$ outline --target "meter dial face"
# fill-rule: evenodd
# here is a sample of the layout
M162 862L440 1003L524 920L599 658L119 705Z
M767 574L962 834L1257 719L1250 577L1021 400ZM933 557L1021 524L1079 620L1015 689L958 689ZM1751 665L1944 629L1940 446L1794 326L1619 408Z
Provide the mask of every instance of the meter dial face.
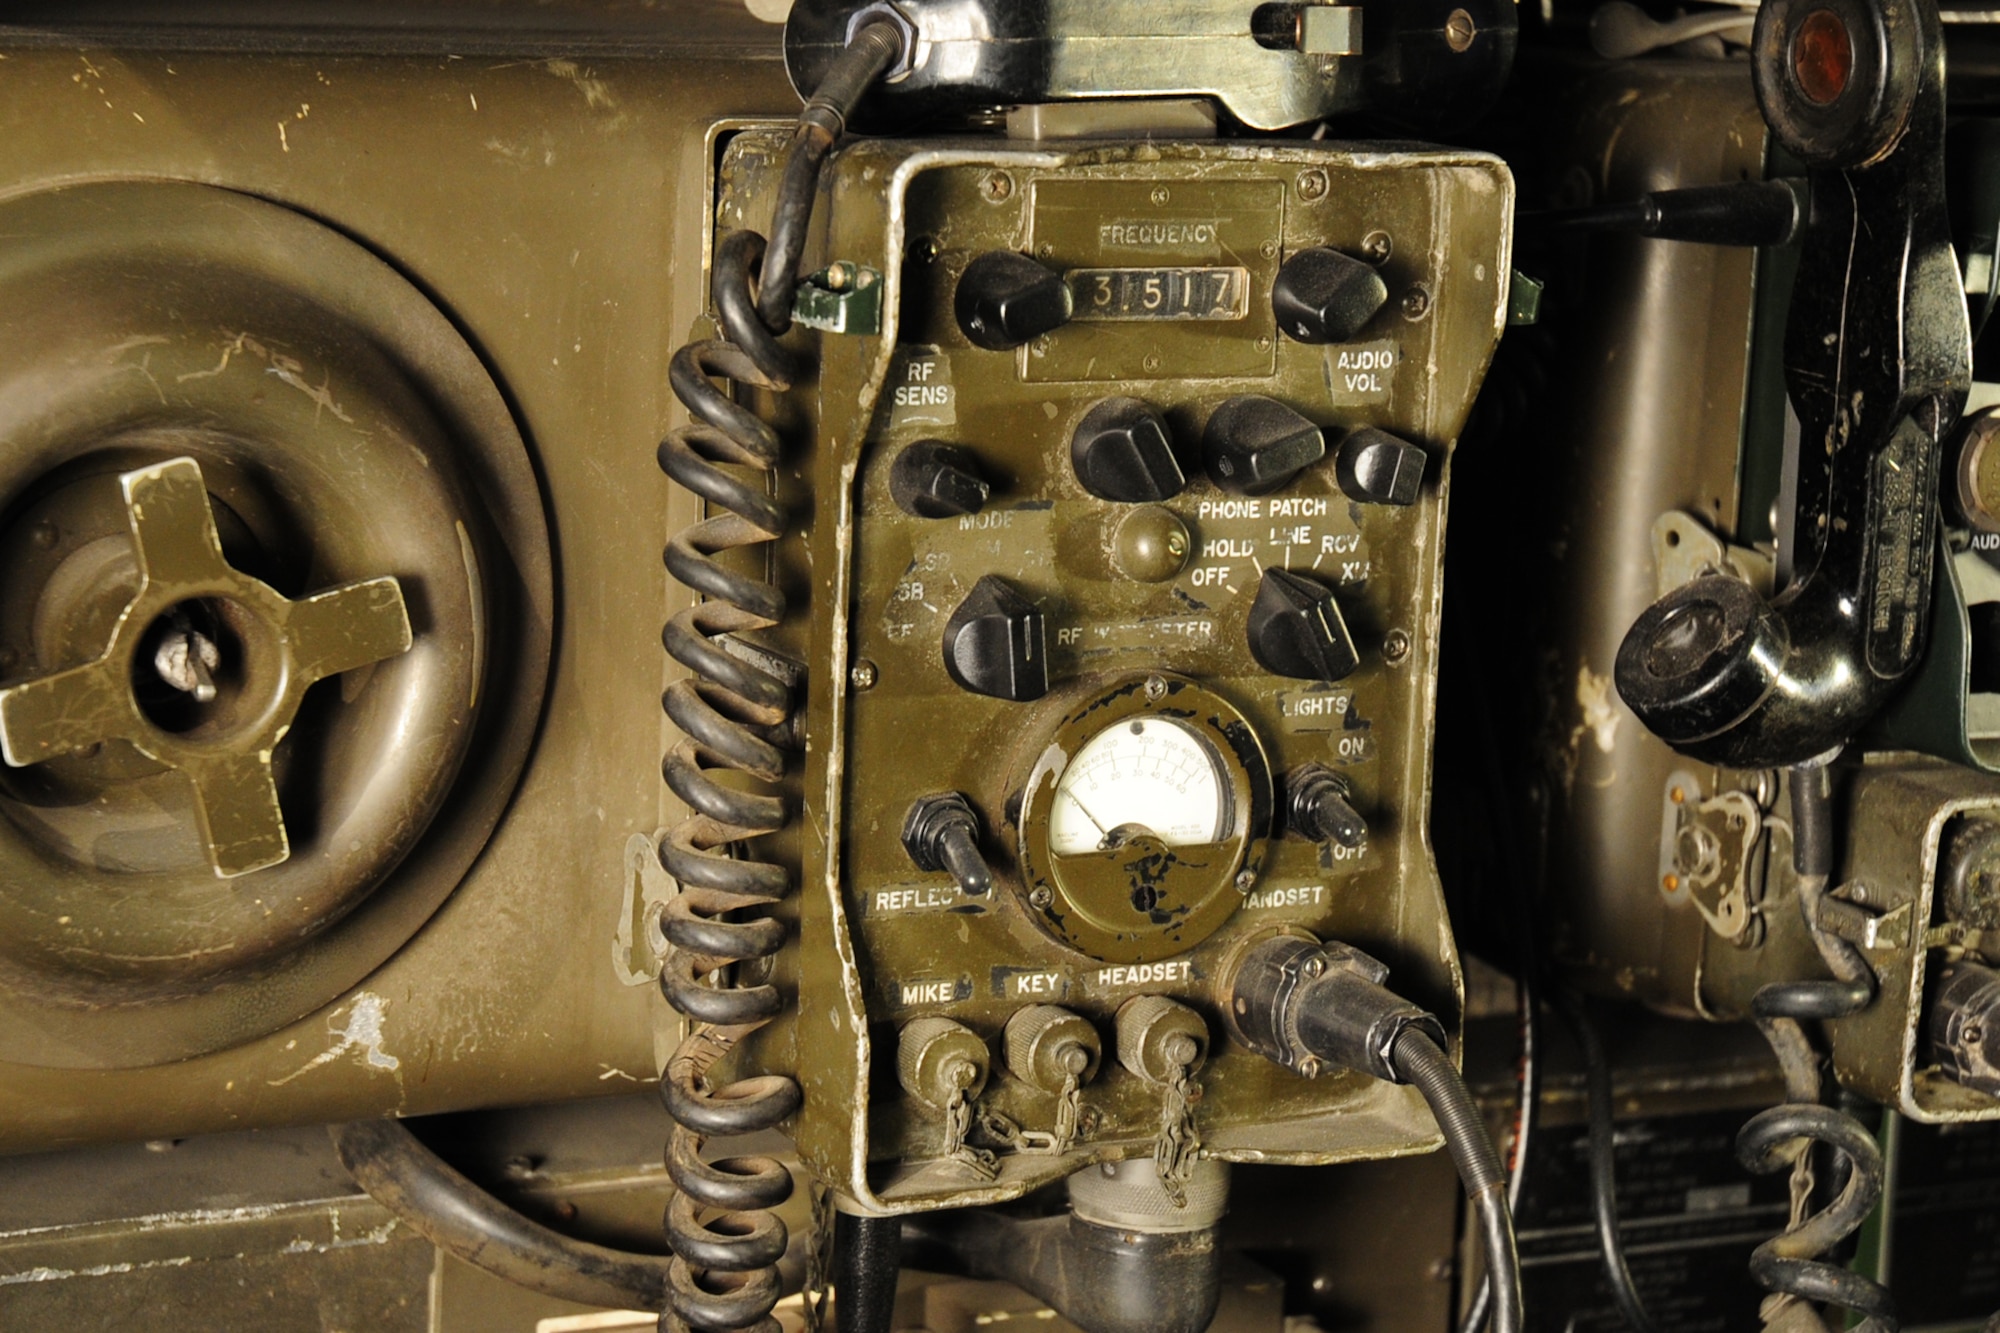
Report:
M1186 678L1157 673L1114 677L1070 693L1032 747L1022 780L1018 819L1020 888L1032 920L1068 947L1107 962L1147 962L1179 955L1201 943L1236 911L1261 868L1272 823L1273 786L1267 753L1247 718L1226 699Z
M1205 742L1176 720L1136 718L1109 726L1090 739L1063 770L1058 779L1049 822L1048 847L1056 856L1073 856L1115 847L1140 834L1149 834L1168 847L1215 843L1226 838L1231 821L1231 794L1222 763Z

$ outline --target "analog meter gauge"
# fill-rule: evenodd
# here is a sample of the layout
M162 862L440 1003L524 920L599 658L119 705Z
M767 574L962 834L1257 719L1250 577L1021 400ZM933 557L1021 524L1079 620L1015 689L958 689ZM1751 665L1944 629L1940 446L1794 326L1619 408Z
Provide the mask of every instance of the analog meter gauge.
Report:
M1125 678L1098 689L1065 713L1033 758L1021 800L1020 859L1030 909L1044 926L1070 947L1105 961L1140 962L1174 956L1201 942L1233 914L1261 867L1272 816L1272 778L1264 749L1247 720L1225 700L1185 679L1153 673Z

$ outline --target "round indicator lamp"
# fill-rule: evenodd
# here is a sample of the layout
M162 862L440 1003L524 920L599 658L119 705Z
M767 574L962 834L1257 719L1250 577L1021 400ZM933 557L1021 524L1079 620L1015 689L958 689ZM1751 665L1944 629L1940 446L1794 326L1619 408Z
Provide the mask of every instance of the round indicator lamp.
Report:
M1034 917L1063 943L1092 957L1113 962L1146 962L1177 955L1202 942L1233 914L1261 867L1272 822L1272 778L1265 750L1248 720L1227 701L1191 681L1156 673L1118 678L1067 709L1036 753L1023 789L1019 830L1023 885Z

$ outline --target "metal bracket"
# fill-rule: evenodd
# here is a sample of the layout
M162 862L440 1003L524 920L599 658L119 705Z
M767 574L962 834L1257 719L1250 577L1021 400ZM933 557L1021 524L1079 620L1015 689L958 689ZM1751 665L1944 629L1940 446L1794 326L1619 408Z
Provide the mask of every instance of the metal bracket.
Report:
M96 660L0 688L0 758L20 768L116 740L127 742L145 756L184 773L192 785L201 835L215 874L226 879L280 863L291 853L272 769L273 751L288 731L306 690L317 681L406 652L414 640L398 580L384 577L343 585L294 601L227 564L200 469L193 459L179 458L119 477L140 581ZM212 718L182 733L165 730L146 714L132 684L144 643L157 622L188 602L216 603L239 641L240 662L222 666L237 681Z

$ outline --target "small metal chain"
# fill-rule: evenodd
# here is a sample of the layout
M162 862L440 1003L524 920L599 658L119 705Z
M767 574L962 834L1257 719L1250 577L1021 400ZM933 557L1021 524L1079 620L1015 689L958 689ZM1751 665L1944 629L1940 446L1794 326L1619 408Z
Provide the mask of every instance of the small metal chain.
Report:
M970 1064L958 1062L951 1071L953 1086L944 1110L945 1137L944 1156L964 1167L982 1180L992 1180L997 1174L997 1163L994 1155L968 1145L967 1140L973 1124L974 1110L969 1088L978 1075Z
M1078 1073L1070 1070L1066 1075L1058 1100L1057 1112L1053 1134L1052 1151L1058 1153L1065 1152L1074 1143L1081 1114L1080 1079Z
M1177 1208L1186 1206L1185 1186L1201 1147L1194 1121L1192 1099L1199 1096L1198 1085L1194 1082L1190 1066L1180 1065L1169 1081L1163 1104L1161 1135L1156 1144L1154 1158L1163 1189Z
M823 1333L828 1308L835 1228L831 1191L815 1179L810 1192L813 1234L803 1292L806 1333Z

